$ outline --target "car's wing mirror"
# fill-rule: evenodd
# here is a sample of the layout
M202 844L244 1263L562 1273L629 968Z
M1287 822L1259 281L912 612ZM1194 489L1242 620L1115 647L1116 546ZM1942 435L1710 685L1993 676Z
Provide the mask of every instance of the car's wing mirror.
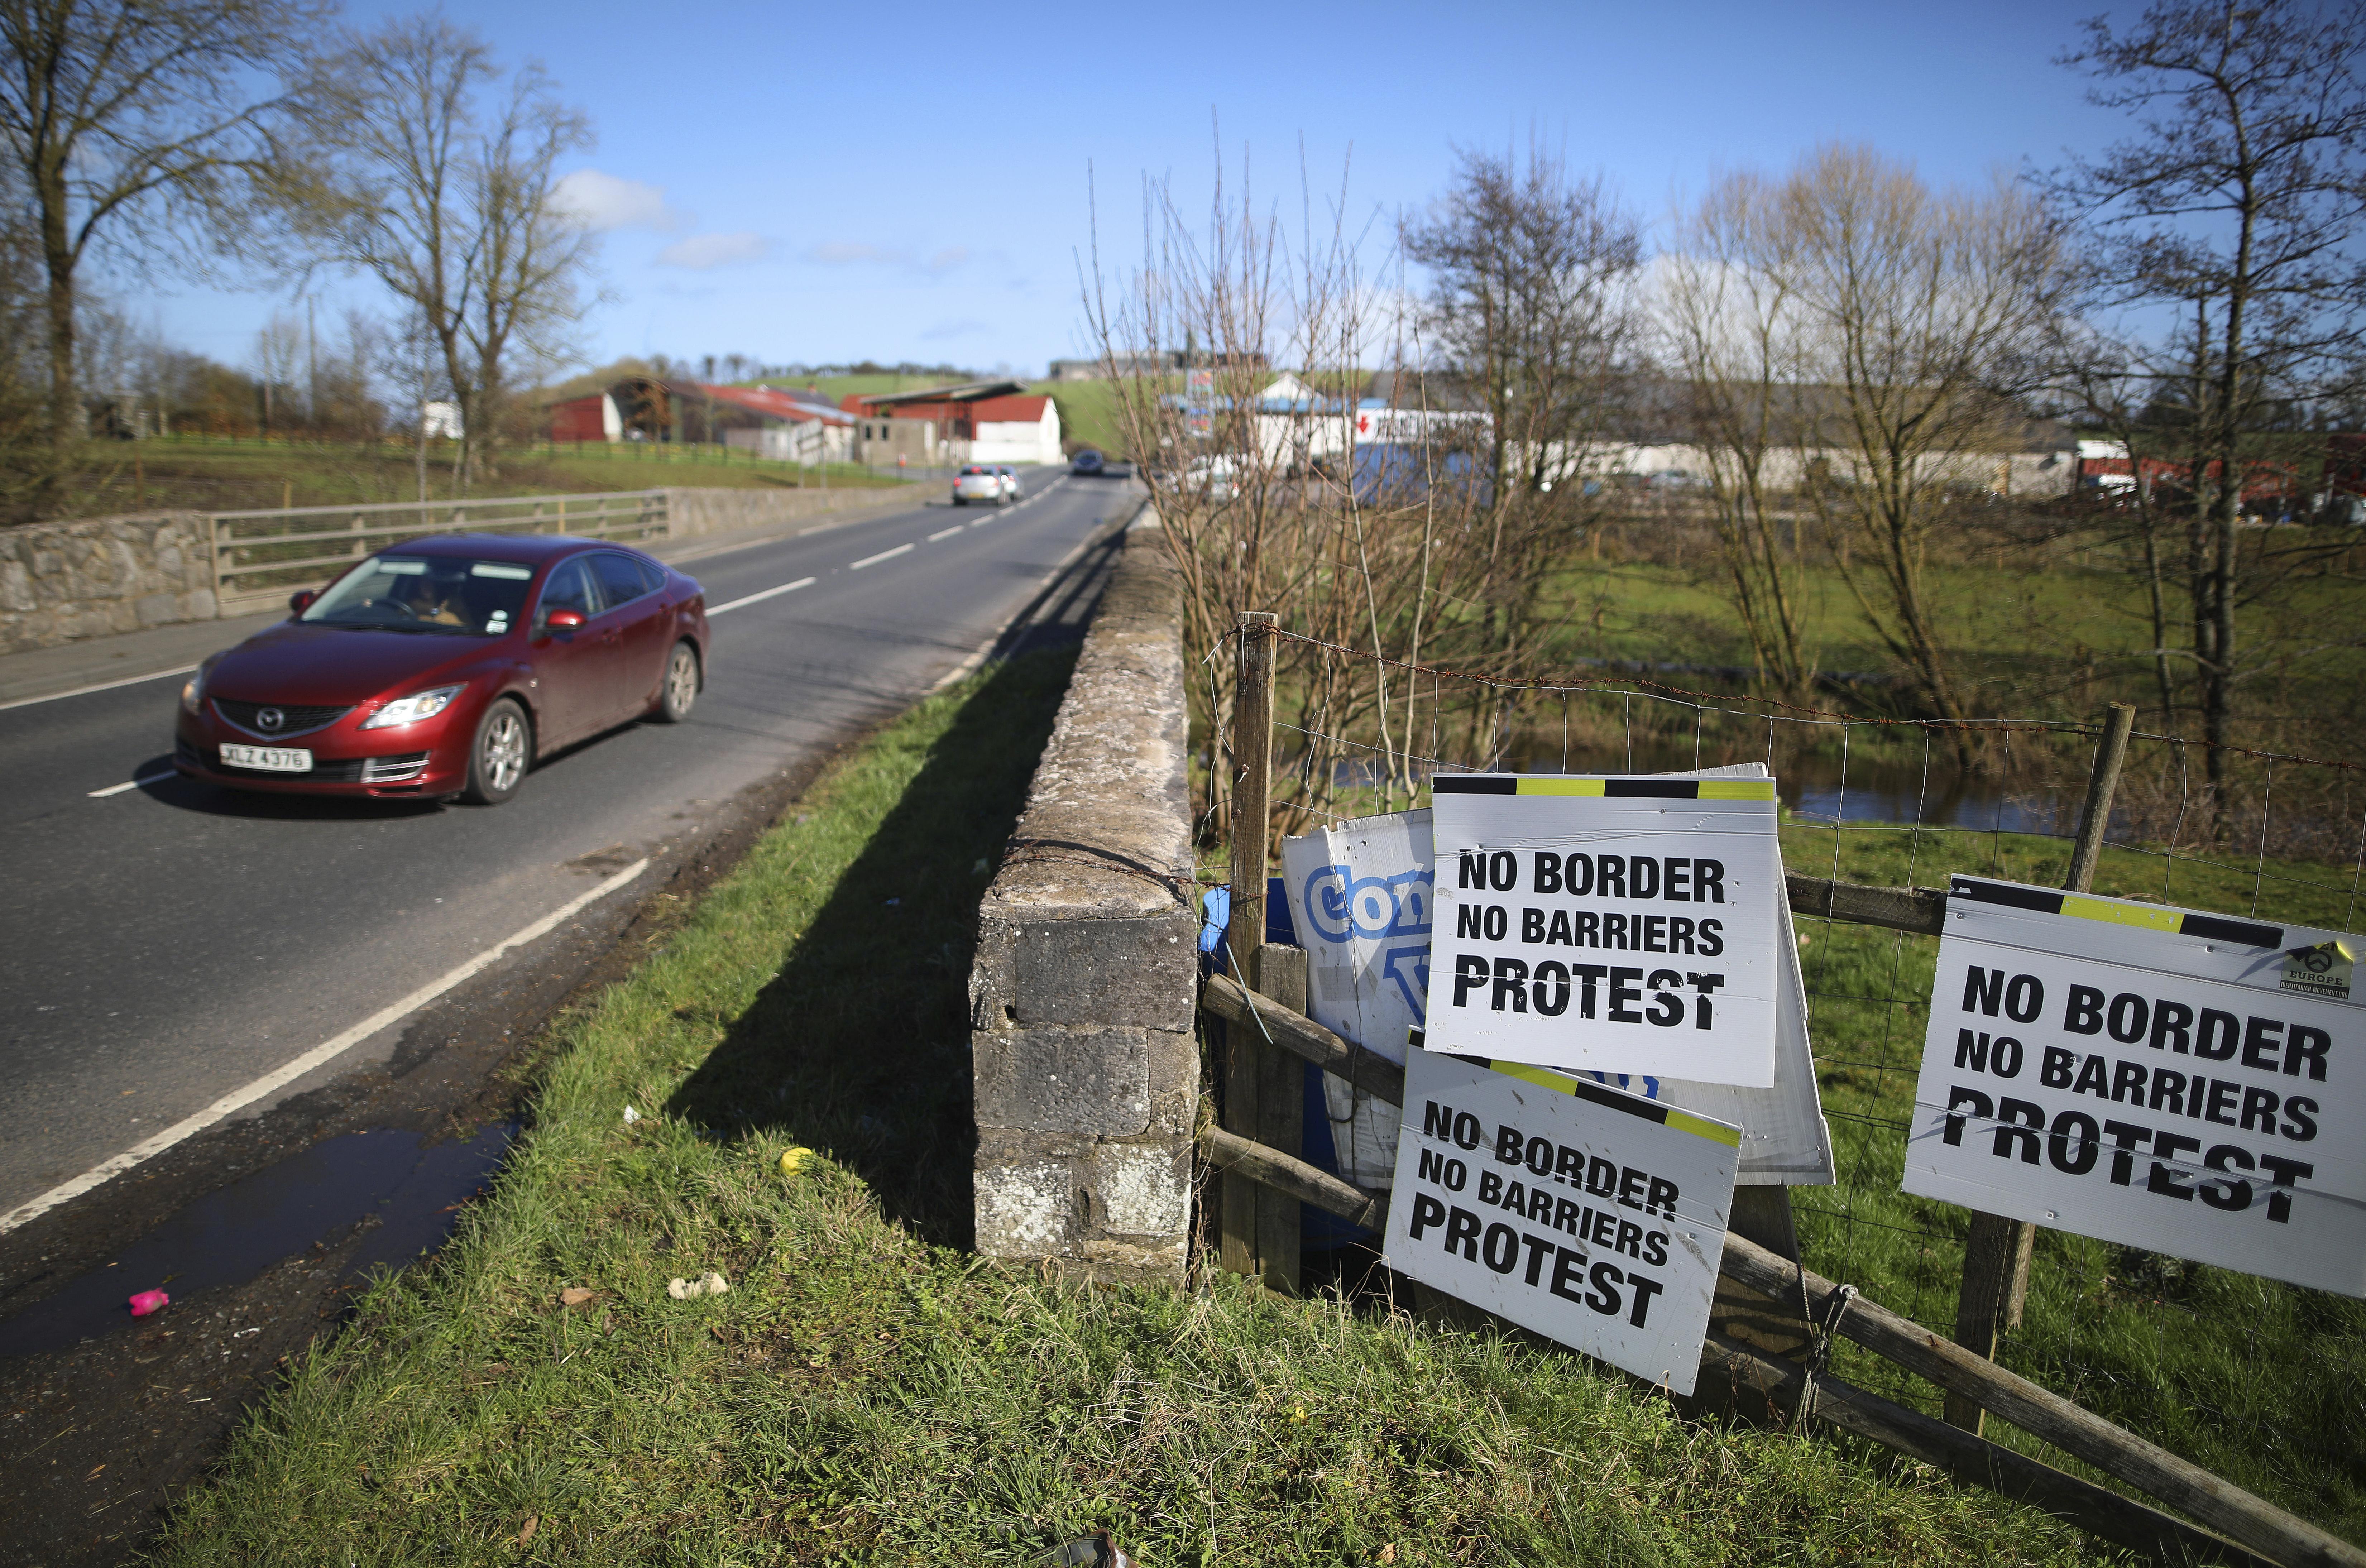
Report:
M299 615L309 607L318 597L317 591L306 589L298 591L290 595L288 603L292 614Z
M547 631L565 631L578 629L586 625L586 616L580 611L572 608L561 607L548 611L543 623Z

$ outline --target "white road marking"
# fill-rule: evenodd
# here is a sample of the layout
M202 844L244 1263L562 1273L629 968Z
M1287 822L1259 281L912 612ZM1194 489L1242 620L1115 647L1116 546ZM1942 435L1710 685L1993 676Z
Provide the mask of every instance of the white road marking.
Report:
M88 797L96 799L111 797L134 789L166 781L175 776L173 773L169 772L140 778L103 789L89 792Z
M797 581L745 596L708 609L707 614L710 617L812 585L817 580L811 576Z
M917 546L913 543L908 542L903 545L851 563L849 570L861 570L871 565L911 552Z
M962 531L966 525L957 525L930 536L927 542L936 542L951 536Z
M589 906L637 878L651 863L645 857L528 926L272 1072L238 1088L167 1129L0 1216L2 1235L138 1166L302 1077L475 976L511 951L538 939Z
M94 683L55 693L0 702L0 711L114 689L124 686L190 672L199 668L196 663L107 682Z

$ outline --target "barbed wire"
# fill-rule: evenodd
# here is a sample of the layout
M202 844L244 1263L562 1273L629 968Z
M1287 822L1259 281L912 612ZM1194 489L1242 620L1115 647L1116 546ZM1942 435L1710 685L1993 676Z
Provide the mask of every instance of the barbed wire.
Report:
M1799 723L1862 725L1923 731L1992 734L2039 732L2092 737L2101 734L2101 724L2080 720L1997 717L1921 718L1864 715L1797 704L1765 695L1699 691L1628 676L1503 676L1483 674L1405 660L1274 626L1261 627L1265 636L1373 664L1492 689L1555 694L1607 693L1670 701L1734 716ZM2366 763L2264 750L2202 738L2136 730L2132 738L2279 762L2366 773ZM1209 668L1224 647L1243 634L1238 624L1220 633L1201 663ZM1720 705L1739 703L1786 711L1769 715Z

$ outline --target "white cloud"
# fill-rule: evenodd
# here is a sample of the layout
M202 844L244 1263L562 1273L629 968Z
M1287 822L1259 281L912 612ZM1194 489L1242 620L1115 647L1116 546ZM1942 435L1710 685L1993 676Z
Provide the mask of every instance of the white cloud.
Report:
M659 265L699 270L760 260L769 254L769 243L757 233L746 231L728 233L713 233L692 236L660 250L656 259Z
M903 259L899 253L861 242L825 242L812 247L807 253L808 258L816 262L835 265L896 262Z
M827 265L873 265L914 268L935 276L965 265L971 258L966 247L956 245L941 247L921 260L915 252L857 241L828 241L813 245L805 252L806 260Z
M688 226L688 216L668 204L662 187L587 168L571 172L559 179L553 197L558 206L575 214L585 227L598 232L636 228L672 233Z

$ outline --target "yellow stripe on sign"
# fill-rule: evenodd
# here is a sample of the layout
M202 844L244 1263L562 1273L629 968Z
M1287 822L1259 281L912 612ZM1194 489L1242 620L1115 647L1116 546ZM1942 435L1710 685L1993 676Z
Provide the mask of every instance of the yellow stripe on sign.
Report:
M1681 1130L1738 1149L1741 1135L1740 1129L1707 1120L1672 1108L1668 1112L1665 1125L1672 1130Z
M1553 1091L1567 1094L1574 1094L1574 1080L1568 1077L1527 1065L1497 1061L1491 1064L1493 1070L1505 1076L1513 1077Z
M1774 800L1775 796L1775 781L1771 779L1751 780L1711 780L1700 781L1697 798L1705 800Z
M2180 909L2129 905L2073 895L2065 895L2060 911L2063 915L2174 934L2179 934L2184 916Z
M1579 796L1601 796L1605 795L1606 780L1600 779L1523 778L1518 779L1516 793L1521 795Z

